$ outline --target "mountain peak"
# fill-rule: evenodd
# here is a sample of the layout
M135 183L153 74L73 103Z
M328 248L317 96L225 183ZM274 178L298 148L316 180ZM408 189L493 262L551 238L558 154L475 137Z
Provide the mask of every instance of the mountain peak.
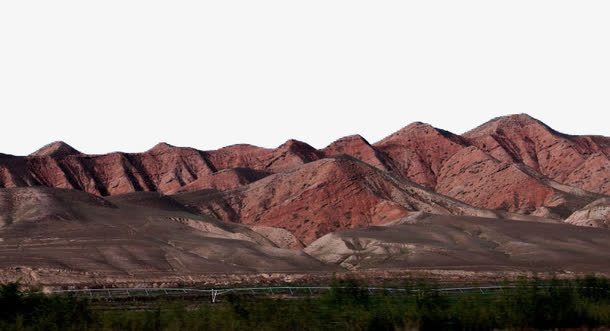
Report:
M449 131L437 128L427 123L419 122L413 122L387 137L376 143L375 146L381 146L388 143L392 143L397 140L412 139L416 137L443 137L443 139L447 139L459 144L465 144L461 137Z
M424 122L416 121L417 122L413 122L404 127L401 131L420 130L424 130L428 129L437 130L437 128L436 128L430 124Z
M298 140L292 139L291 138L277 148L280 150L315 150L313 147L306 143Z
M496 131L506 129L523 128L531 126L538 127L544 130L556 133L557 132L539 120L525 113L520 113L518 114L514 114L497 117L465 133L464 136L476 136L489 134Z
M519 113L517 114L513 114L497 117L489 121L488 123L494 122L506 125L509 124L518 125L525 126L523 125L539 124L543 124L541 121L525 113Z
M430 124L422 122L413 122L399 130L395 134L401 135L406 134L410 135L415 134L419 135L426 134L439 134L445 136L450 136L455 135L448 131L441 129L437 128Z
M327 148L331 147L335 145L343 145L355 143L356 144L366 145L370 145L370 144L365 138L358 134L353 134L355 135L351 135L340 138L336 140L330 144L325 148Z
M165 142L160 142L150 149L149 151L164 151L169 150L174 148L176 147Z
M64 156L81 154L82 153L72 147L66 143L62 141L56 141L51 143L44 146L31 154L30 156Z

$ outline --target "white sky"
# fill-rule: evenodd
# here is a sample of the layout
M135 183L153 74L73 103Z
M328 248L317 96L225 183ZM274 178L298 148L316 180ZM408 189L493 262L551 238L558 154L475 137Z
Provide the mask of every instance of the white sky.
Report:
M82 152L144 151L160 141L204 149L245 142L272 148L293 137L321 148L341 136L358 133L374 142L413 121L423 121L459 134L498 115L525 112L564 132L610 135L610 1L356 1L310 0L248 1L113 1L0 1L0 152L24 155L54 140L64 140Z

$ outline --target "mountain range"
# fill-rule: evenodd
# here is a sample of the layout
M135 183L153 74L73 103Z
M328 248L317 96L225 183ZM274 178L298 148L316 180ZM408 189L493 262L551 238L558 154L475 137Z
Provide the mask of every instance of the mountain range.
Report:
M496 118L461 135L418 122L412 123L374 144L357 135L341 138L322 149L316 149L304 142L290 140L273 150L244 144L207 151L161 143L142 153L85 154L62 142L54 142L27 156L0 155L0 244L4 256L0 261L0 267L11 268L21 264L31 267L107 273L117 269L132 275L137 270L179 270L197 273L213 268L228 271L263 271L265 265L281 270L356 268L353 255L336 257L358 247L360 254L379 255L379 251L362 244L354 245L354 235L369 237L368 243L388 240L379 227L405 234L392 240L408 248L411 259L398 259L400 265L425 266L449 259L454 266L457 257L438 258L438 249L427 262L425 252L435 231L463 233L473 227L497 237L503 230L504 245L488 238L502 249L484 244L478 235L453 248L453 252L462 259L479 250L475 258L489 265L495 259L508 266L506 255L520 256L512 241L533 247L543 245L535 240L535 232L525 239L510 228L573 235L586 243L577 255L574 247L567 249L590 264L596 263L596 254L582 253L606 250L610 220L610 138L602 136L577 136L558 132L525 113ZM130 240L123 230L138 238L130 249L111 248L104 254L105 241L88 232L87 228L126 244ZM55 246L68 262L61 262L48 255L52 250L26 252L33 239L42 240L37 247ZM545 260L544 251L557 255L564 247L558 236L537 251L540 259ZM82 261L82 252L67 243L84 237L91 246L88 259ZM210 247L210 237L230 243L232 254ZM422 231L429 231L415 240L409 236ZM226 266L226 256L233 256L233 266ZM167 246L154 246L154 236ZM461 255L455 252L471 246ZM252 263L254 255L262 262ZM443 241L434 244L447 248ZM574 225L595 228L585 230ZM424 226L433 221L434 228ZM235 250L243 252L238 258Z

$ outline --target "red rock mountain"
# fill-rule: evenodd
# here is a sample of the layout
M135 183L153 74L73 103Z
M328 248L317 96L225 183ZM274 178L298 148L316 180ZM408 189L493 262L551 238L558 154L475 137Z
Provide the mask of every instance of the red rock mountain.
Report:
M390 158L397 167L397 173L418 183L432 188L436 186L437 178L444 162L458 151L467 146L466 142L460 137L449 132L435 128L427 124L416 122L404 128L375 144L376 147L390 157Z
M224 220L256 225L280 227L290 231L306 243L337 229L357 227L393 221L419 211L438 214L474 215L495 217L506 212L564 220L577 211L587 210L591 203L610 195L610 138L599 136L574 136L560 133L528 115L518 114L494 119L462 135L458 135L417 121L374 144L357 135L339 139L323 149L318 150L303 142L291 140L274 149L245 145L233 145L210 152L160 143L144 153L113 153L101 155L86 155L62 142L54 142L27 156L0 155L0 188L40 186L80 190L100 196L111 196L143 191L171 194L190 207Z
M43 147L31 154L31 156L48 156L61 157L71 155L77 155L81 153L75 149L64 142L60 141L56 141L47 145Z
M419 211L437 214L447 214L498 217L499 215L490 211L481 210L444 196L435 193L405 179L400 179L360 161L347 157L325 159L309 163L292 171L275 174L255 182L230 191L212 193L208 191L193 192L174 196L177 201L204 214L209 214L221 219L253 225L263 225L282 228L290 231L307 244L325 234L339 229L361 227L390 222Z
M333 157L343 155L348 155L382 170L391 170L395 168L390 158L383 152L370 145L368 141L359 135L355 135L351 136L345 137L334 142L322 150L325 157Z
M469 142L487 152L498 160L514 163L521 163L556 181L603 194L610 194L610 138L598 136L573 136L557 132L539 121L524 114L519 114L495 119L463 135Z

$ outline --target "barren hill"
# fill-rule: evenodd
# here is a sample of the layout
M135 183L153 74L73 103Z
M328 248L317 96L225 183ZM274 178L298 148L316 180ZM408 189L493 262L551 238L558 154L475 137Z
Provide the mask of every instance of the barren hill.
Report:
M125 196L118 196L108 200L81 191L44 188L16 188L0 190L0 270L18 269L26 273L24 277L44 277L46 282L61 281L63 277L93 281L107 278L160 279L171 276L186 279L191 276L210 273L279 272L293 272L313 269L323 271L333 269L297 250L279 247L272 240L248 227L239 224L223 222L194 213L171 198L155 193L135 193Z
M610 231L574 226L533 222L520 222L460 216L430 215L423 214L389 226L378 226L365 229L346 230L326 235L305 248L307 253L325 262L340 265L349 269L376 269L385 270L395 268L434 270L487 271L494 270L504 272L523 270L537 272L560 271L579 272L595 272L610 273L610 266L606 261L610 260Z

